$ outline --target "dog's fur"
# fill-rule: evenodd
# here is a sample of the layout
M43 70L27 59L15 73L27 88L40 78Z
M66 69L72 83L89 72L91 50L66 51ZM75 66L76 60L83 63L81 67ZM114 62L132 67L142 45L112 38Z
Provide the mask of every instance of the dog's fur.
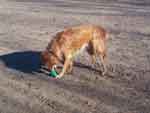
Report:
M72 70L73 60L74 58L81 49L86 47L87 52L88 52L92 59L92 62L95 63L95 57L97 56L100 58L104 68L103 75L107 71L106 64L106 42L108 35L108 34L105 30L105 29L99 26L91 25L81 25L83 26L78 26L66 29L63 31L56 34L56 35L48 45L45 51L43 51L41 55L42 57L42 62L47 66L48 70L50 70L55 66L59 64L63 64L63 68L58 77L62 77L67 71L71 71Z

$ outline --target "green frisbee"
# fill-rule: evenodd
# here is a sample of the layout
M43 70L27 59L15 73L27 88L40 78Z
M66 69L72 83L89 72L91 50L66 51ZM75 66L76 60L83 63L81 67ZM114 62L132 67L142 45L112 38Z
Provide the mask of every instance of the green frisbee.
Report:
M51 77L57 77L58 73L54 70L56 69L52 69L49 74Z

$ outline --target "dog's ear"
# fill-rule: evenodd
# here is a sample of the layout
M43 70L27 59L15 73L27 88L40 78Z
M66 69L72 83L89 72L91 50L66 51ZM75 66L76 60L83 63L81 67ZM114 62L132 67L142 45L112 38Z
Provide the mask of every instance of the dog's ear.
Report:
M41 51L41 57L40 55L41 59L42 64L45 64L48 60L49 59L48 52L47 51L43 51L42 53Z
M41 54L42 60L44 57L44 59L48 57L48 52L46 51L45 51L41 52Z

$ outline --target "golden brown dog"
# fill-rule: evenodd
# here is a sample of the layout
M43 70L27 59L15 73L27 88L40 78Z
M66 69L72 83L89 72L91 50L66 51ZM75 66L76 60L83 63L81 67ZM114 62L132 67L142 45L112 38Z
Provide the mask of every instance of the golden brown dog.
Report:
M59 78L63 76L67 71L71 71L72 70L73 60L76 55L84 48L86 48L87 52L88 52L92 59L92 62L95 63L96 58L94 57L98 56L101 60L104 69L103 74L105 74L107 70L106 63L106 42L108 35L108 34L105 30L105 29L99 26L91 25L81 25L83 26L78 26L66 29L63 31L56 34L56 35L48 45L45 51L42 52L42 61L47 67L50 71L54 66L60 65L58 64L63 64L63 66L62 70L57 77Z

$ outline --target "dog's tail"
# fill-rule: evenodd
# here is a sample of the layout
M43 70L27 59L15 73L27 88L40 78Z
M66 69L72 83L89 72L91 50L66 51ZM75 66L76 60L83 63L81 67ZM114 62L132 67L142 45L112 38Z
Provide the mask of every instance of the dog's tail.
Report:
M109 32L107 30L105 33L105 39L108 40L109 38Z

